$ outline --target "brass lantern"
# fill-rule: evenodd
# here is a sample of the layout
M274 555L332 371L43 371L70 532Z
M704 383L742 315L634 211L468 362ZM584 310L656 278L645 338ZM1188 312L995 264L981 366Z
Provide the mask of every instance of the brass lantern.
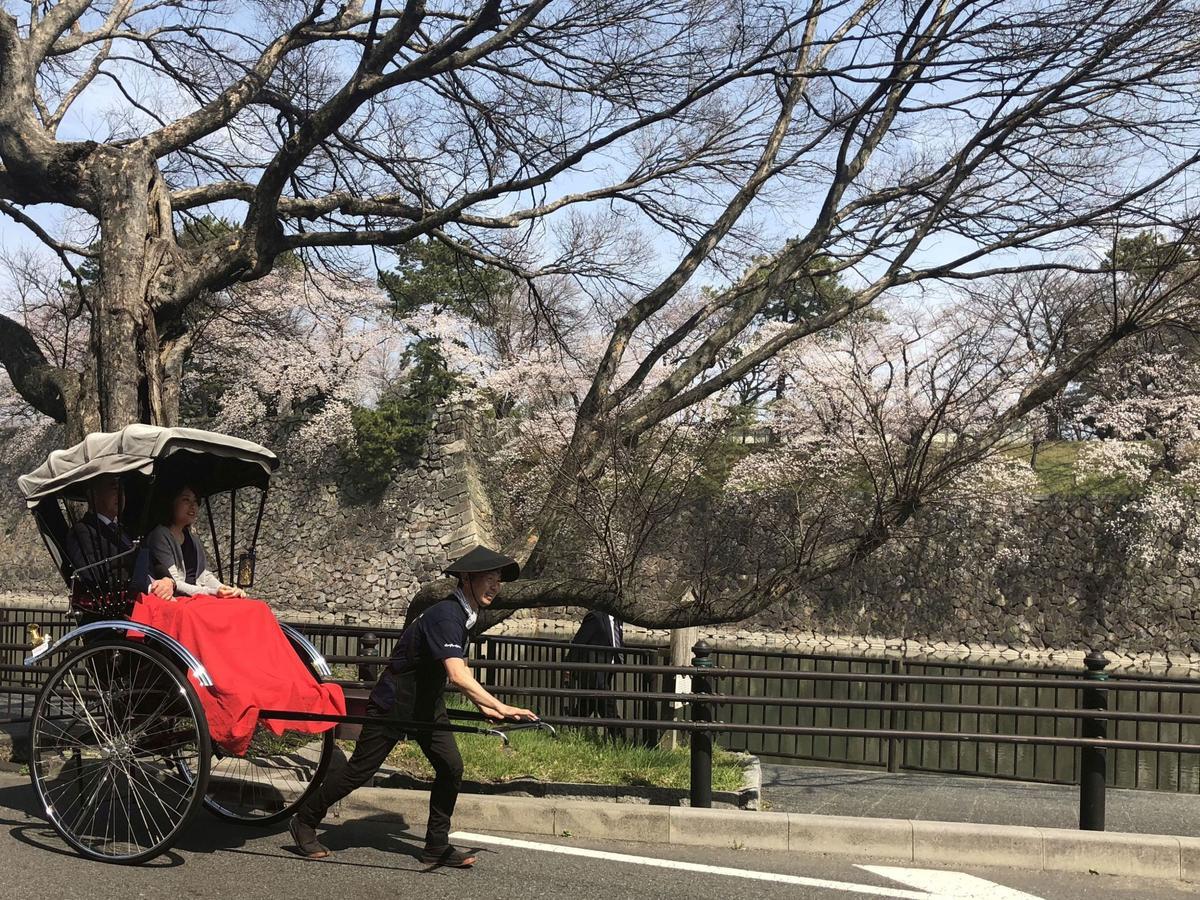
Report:
M254 548L240 554L238 561L236 582L238 587L244 590L252 586L254 579L256 556Z

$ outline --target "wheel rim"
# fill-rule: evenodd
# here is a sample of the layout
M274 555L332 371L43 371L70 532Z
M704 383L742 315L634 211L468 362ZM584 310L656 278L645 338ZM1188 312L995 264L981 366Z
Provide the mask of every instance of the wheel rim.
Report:
M277 735L259 723L249 748L243 756L225 756L217 752L213 757L205 803L216 814L239 821L263 824L279 820L289 814L312 790L327 766L333 749L333 733L312 734L290 731Z
M114 861L140 861L165 850L195 811L204 782L193 774L207 775L207 733L194 694L180 672L159 655L130 643L90 647L69 658L52 674L40 696L31 729L31 771L48 818L63 837L86 856ZM182 776L181 765L193 772L192 779Z

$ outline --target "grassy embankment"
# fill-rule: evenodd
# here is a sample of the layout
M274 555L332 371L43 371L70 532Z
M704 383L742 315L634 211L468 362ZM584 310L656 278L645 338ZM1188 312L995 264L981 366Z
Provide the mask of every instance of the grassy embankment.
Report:
M464 761L464 779L471 781L498 784L524 778L532 778L547 782L659 787L687 789L690 779L690 759L688 748L670 750L603 741L587 731L561 728L556 739L541 730L518 731L509 736L510 744L506 750L498 737L458 734L456 738ZM385 764L417 778L432 779L433 771L417 745L412 740L398 743ZM720 791L736 791L742 787L742 767L734 754L713 748L713 789ZM467 702L448 696L450 708L474 709ZM353 750L353 742L340 742L348 756Z

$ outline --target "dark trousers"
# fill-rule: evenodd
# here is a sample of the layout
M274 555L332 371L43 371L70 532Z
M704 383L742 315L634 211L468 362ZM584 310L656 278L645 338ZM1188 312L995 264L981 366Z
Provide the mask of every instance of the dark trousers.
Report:
M395 730L384 725L367 724L363 726L353 754L346 764L323 781L296 813L300 821L315 828L326 815L330 807L370 780L378 770L401 737ZM462 780L463 764L453 733L446 731L433 731L411 735L435 770L435 779L431 790L425 847L438 848L447 846L451 820ZM449 719L440 716L437 724L447 724Z
M586 718L595 717L612 720L619 718L617 703L609 694L613 689L615 680L612 673L602 673L605 677L592 683L595 694L576 698L572 711L573 717ZM605 727L606 736L615 742L624 738L624 728L610 725Z

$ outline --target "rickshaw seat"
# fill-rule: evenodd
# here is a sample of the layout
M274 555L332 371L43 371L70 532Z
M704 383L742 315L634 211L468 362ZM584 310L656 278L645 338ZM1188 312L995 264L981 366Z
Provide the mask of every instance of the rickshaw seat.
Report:
M370 689L343 687L346 707L346 714L350 716L365 716L367 712L367 704L370 693ZM341 723L336 726L335 737L339 740L355 740L359 738L362 726L357 724L347 723Z

